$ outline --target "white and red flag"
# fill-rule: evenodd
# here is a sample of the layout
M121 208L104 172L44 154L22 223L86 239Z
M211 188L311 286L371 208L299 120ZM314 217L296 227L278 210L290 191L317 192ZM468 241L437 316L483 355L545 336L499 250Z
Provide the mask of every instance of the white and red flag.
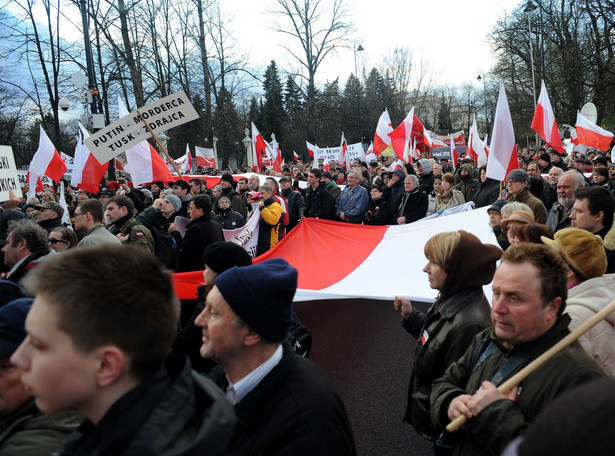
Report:
M592 122L579 112L577 115L576 130L576 144L581 144L589 147L593 147L604 151L608 151L612 140L613 140L614 134L592 123Z
M71 177L71 186L84 190L90 193L96 194L99 190L100 183L108 167L108 162L101 164L98 161L85 145L84 140L88 138L89 134L79 121L79 132L77 144L75 148L73 171Z
M453 138L452 134L449 135L450 141L450 149L451 161L454 171L456 167L459 158L454 139Z
M307 150L310 157L313 158L314 158L314 154L315 150L319 147L316 145L314 145L306 141Z
M350 158L348 152L348 147L346 139L344 134L342 131L340 150L337 162L340 167L344 167L347 172L351 167Z
M259 132L254 123L252 121L252 144L253 166L253 170L256 172L261 172L263 163L263 154L267 152L267 144L262 136Z
M39 146L30 163L29 168L30 173L34 172L38 178L40 176L46 176L55 181L58 182L66 172L67 168L59 153L43 129L41 124L40 127Z
M487 162L487 157L486 148L478 133L476 119L475 115L473 115L473 123L470 129L468 141L468 145L467 152L469 156L473 159L478 167L485 165Z
M514 129L503 81L500 81L500 88L494 122L489 159L487 163L486 176L499 181L504 181L510 171L519 167L514 130Z
M274 137L272 140L271 150L273 157L273 164L272 164L275 171L279 173L282 173L282 155L280 150L279 145Z
M193 160L192 161L192 156L189 147L189 143L186 146L186 154L175 161L176 166L177 166L182 174L187 174L191 173Z
M531 127L543 140L555 150L561 154L565 152L554 114L546 88L544 80L541 83L541 90L532 122Z
M397 157L402 160L407 151L412 133L414 118L414 106L409 113L399 126L389 133L389 136L391 140L391 145Z
M135 186L155 181L170 182L172 179L171 173L167 167L165 161L149 142L143 141L126 150L127 165L130 171L132 181ZM119 118L122 118L130 113L118 95Z
M374 146L373 148L373 152L377 157L388 149L391 150L391 139L389 135L393 130L389 114L386 108L381 115L378 122L375 133L373 142Z
M293 157L295 162L303 163L302 162L302 161L296 152L297 151L293 151Z
M203 147L195 146L195 150L196 166L199 167L205 167L216 168L216 164L215 160L214 149L212 148L207 148Z

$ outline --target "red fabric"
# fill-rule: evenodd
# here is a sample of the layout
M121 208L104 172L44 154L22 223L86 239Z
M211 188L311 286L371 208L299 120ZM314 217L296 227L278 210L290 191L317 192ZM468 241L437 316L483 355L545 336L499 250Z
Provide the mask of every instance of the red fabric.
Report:
M253 260L255 264L271 258L281 257L299 270L298 288L305 289L321 290L338 282L347 276L365 261L382 240L388 228L387 226L376 226L358 225L317 219L305 218L274 248ZM179 299L195 299L197 286L203 284L203 270L173 274L173 282L176 295ZM322 254L322 249L328 247L343 243L345 245L348 241L352 242L354 247L344 252L342 261L331 264L330 257Z
M57 150L54 150L53 157L50 162L44 174L44 175L57 182L61 180L64 174L66 173L67 167Z
M543 84L544 94L541 89L540 99L538 101L533 119L530 127L549 145L555 150L561 154L565 152L557 124L544 86L544 81ZM548 125L549 119L553 119L551 125Z
M108 167L108 162L101 165L95 157L90 153L82 171L82 177L81 182L76 186L78 188L94 194L98 193L99 189L99 185Z
M152 145L148 143L151 154L152 174L153 178L151 179L154 181L160 181L167 182L172 180L172 175L161 155L154 149Z

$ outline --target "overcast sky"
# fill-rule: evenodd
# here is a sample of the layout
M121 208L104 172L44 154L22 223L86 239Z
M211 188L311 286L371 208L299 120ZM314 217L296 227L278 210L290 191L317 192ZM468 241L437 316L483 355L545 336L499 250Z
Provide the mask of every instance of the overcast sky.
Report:
M405 46L411 50L415 59L422 57L428 59L438 75L440 84L457 84L476 79L478 68L488 71L493 63L491 50L486 39L497 20L522 2L521 0L427 0L421 1L397 0L348 0L355 28L349 39L362 38L364 51L359 54L359 67L362 62L368 70L378 65L383 56L389 53L397 46ZM265 65L273 58L281 68L288 68L288 53L278 45L289 37L270 30L273 18L269 13L276 5L276 0L237 0L233 2L222 1L223 7L228 8L234 18L227 25L237 40L238 46L249 53L251 63ZM332 80L339 76L341 81L345 81L349 74L354 71L354 56L351 48L343 49L333 58L328 59L321 72L320 81Z

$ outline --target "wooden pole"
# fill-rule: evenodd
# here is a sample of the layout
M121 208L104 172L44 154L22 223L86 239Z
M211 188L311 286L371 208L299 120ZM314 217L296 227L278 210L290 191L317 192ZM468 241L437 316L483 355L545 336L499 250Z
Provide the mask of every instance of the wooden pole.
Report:
M615 311L615 300L596 314L554 345L533 361L497 388L500 393L504 394L518 385L533 372L569 345L576 341L577 339ZM452 433L459 429L468 419L465 415L461 415L446 426L446 430Z
M182 175L174 160L170 157L168 153L157 137L151 129L146 121L142 116L139 110L136 110L139 117L145 125L148 131L152 136L171 164L177 173L180 179L185 180Z

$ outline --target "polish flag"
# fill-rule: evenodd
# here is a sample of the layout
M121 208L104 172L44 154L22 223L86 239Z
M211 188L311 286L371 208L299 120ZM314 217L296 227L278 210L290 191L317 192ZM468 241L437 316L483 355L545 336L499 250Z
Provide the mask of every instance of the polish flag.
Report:
M487 162L487 158L486 147L480 137L478 133L475 114L473 117L473 123L470 129L469 137L468 142L468 147L467 151L470 156L475 162L478 167L485 165Z
M70 218L65 196L64 181L60 181L60 190L59 195L58 202L64 211L61 220L62 224L69 227L69 229L72 229L70 221Z
M532 122L531 127L540 137L544 139L546 143L550 145L561 154L565 152L554 114L546 88L544 80L541 83L541 90Z
M252 147L253 169L256 172L261 172L263 163L263 153L267 154L267 144L264 140L262 136L257 129L252 121Z
M314 145L306 141L307 150L310 157L314 159L314 155L315 149L319 148L318 147L317 145Z
M378 156L391 147L391 139L389 135L393 130L389 114L386 108L381 115L378 121L373 142L374 146L373 150L375 155Z
M33 171L29 170L26 176L26 180L28 183L28 191L26 195L28 202L31 198L35 198L37 192L43 192L44 188L41 178Z
M452 165L454 170L456 169L456 165L458 161L459 158L454 139L452 134L449 135L450 141L450 152Z
M296 152L297 151L293 151L293 158L295 162L303 163L302 161Z
M271 151L273 156L273 167L276 172L281 173L282 173L282 155L280 150L279 145L275 139L276 138L273 138L271 147Z
M43 129L41 124L40 127L39 145L37 150L33 157L29 167L29 171L36 173L37 176L46 176L55 181L60 181L67 169L66 165L55 147Z
M165 161L149 142L144 141L126 150L127 165L130 170L132 181L135 186L155 181L168 182L172 180L172 175L166 165ZM119 117L122 118L130 113L118 95L118 105Z
M370 144L370 145L367 150L365 158L368 163L372 161L377 161L377 157L375 153L374 152L374 146L372 141Z
M121 161L116 158L114 158L114 168L119 171L124 171L124 165Z
M396 155L399 159L403 159L405 153L406 153L412 133L414 118L414 108L413 106L410 112L398 127L388 134L391 139L391 145Z
M189 145L187 143L186 150L186 154L182 157L175 161L176 166L180 169L181 173L186 174L190 173L192 169L192 156L189 149Z
M398 159L397 159L389 166L388 170L392 172L392 171L405 168L404 167L404 163L402 160Z
M487 163L486 176L499 181L504 181L510 171L519 167L514 131L513 125L503 81L500 81L500 90L496 110L492 135L490 156Z
M349 160L348 147L345 137L344 133L342 131L340 150L337 162L340 167L344 166L347 171L351 168Z
M215 160L214 149L212 148L207 148L203 147L195 146L195 151L196 165L199 167L206 167L215 168L216 166Z
M594 124L579 112L577 115L576 130L577 140L576 138L576 143L602 150L603 151L608 151L612 140L613 140L614 134Z
M79 121L79 136L75 150L73 171L71 177L71 186L81 189L94 194L98 193L100 184L108 167L108 162L101 165L98 161L85 145L84 140L88 138L89 134Z

